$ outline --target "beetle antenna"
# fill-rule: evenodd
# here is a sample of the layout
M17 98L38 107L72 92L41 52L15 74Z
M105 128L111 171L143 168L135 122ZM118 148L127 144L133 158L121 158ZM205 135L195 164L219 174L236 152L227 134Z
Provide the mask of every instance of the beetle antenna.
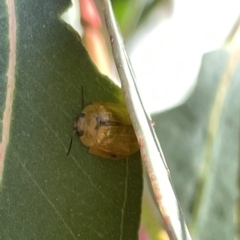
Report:
M74 130L71 137L68 150L66 155L68 156L70 152L72 146L73 138L73 134L77 133L76 132L76 130ZM83 111L84 105L84 94L83 87L81 84L81 90L82 100L81 107Z
M72 145L73 140L73 136L71 136L70 142L67 154L66 155L68 156L70 152Z
M81 90L82 98L82 106L81 107L83 111L84 105L84 95L83 86L81 86Z
M69 147L66 155L68 156L70 152L72 146L73 138L73 133L74 135L76 131L74 130L72 135L70 141Z

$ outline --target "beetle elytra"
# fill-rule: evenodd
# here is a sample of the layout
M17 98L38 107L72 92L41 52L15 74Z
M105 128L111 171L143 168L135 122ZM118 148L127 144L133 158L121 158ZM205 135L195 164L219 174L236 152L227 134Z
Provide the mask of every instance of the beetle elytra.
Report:
M85 146L89 148L89 153L99 156L103 158L112 159L122 159L127 157L133 154L139 150L139 146L137 140L129 115L128 111L124 105L111 103L100 102L96 102L84 108L82 112L77 118L74 122L74 128L79 136L81 141Z

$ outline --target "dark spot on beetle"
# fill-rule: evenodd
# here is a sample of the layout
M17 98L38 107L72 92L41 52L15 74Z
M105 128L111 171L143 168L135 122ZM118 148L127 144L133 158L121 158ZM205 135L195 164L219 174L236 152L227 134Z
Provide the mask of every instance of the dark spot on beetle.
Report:
M85 113L80 113L78 117L79 118L84 118L85 117Z
M100 119L99 115L96 115L95 118L97 123L95 127L95 130L98 130L100 126Z
M78 130L77 133L80 137L83 136L84 132L83 130Z
M97 115L95 116L97 124L99 127L100 125L101 120L99 116L100 115Z
M102 126L103 125L107 126L105 125L109 125L107 121L100 121L100 125Z
M108 121L102 121L100 117L98 115L96 116L97 126L95 127L96 131L100 126L109 126L110 125Z
M111 156L112 158L116 158L117 156L113 154L111 154Z

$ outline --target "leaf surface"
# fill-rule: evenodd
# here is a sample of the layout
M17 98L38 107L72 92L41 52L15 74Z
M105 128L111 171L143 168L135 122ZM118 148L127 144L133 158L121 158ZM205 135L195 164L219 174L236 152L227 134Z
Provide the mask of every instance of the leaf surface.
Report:
M12 108L10 136L4 163L3 179L1 183L0 202L0 239L131 239L137 239L140 217L142 186L142 168L139 154L122 161L110 161L89 154L88 149L84 147L77 136L73 136L73 143L70 155L66 156L73 127L73 120L81 111L82 99L81 86L84 90L84 105L90 104L95 101L120 102L121 96L120 90L105 77L100 75L90 60L79 38L69 27L60 20L59 15L67 7L68 1L63 0L57 1L38 1L40 2L17 1L15 8L17 27L16 61L14 95ZM5 63L1 76L0 83L4 90L0 96L0 116L2 119L6 99L4 91L8 91L6 74L8 65L8 57L0 60ZM1 26L5 32L1 37L1 46L5 51L5 55L9 55L8 42L8 28ZM2 14L8 18L7 9L1 8Z
M156 123L156 130L162 146L171 174L178 198L191 231L194 239L234 239L236 232L235 233L234 213L236 205L237 195L237 177L239 173L239 149L240 97L239 93L240 85L240 55L238 50L230 54L224 50L218 50L204 56L197 84L194 91L188 100L182 105L158 115L153 116Z

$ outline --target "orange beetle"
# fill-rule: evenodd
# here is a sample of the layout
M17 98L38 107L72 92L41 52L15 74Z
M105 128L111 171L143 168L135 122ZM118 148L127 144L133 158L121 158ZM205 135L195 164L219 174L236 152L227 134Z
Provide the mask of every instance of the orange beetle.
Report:
M89 148L89 153L99 156L103 158L112 159L122 159L127 157L133 154L139 150L139 146L137 140L128 112L125 106L120 104L96 102L90 105L89 105L83 109L82 113L78 116L74 122L74 128L80 137L80 139L85 146Z

